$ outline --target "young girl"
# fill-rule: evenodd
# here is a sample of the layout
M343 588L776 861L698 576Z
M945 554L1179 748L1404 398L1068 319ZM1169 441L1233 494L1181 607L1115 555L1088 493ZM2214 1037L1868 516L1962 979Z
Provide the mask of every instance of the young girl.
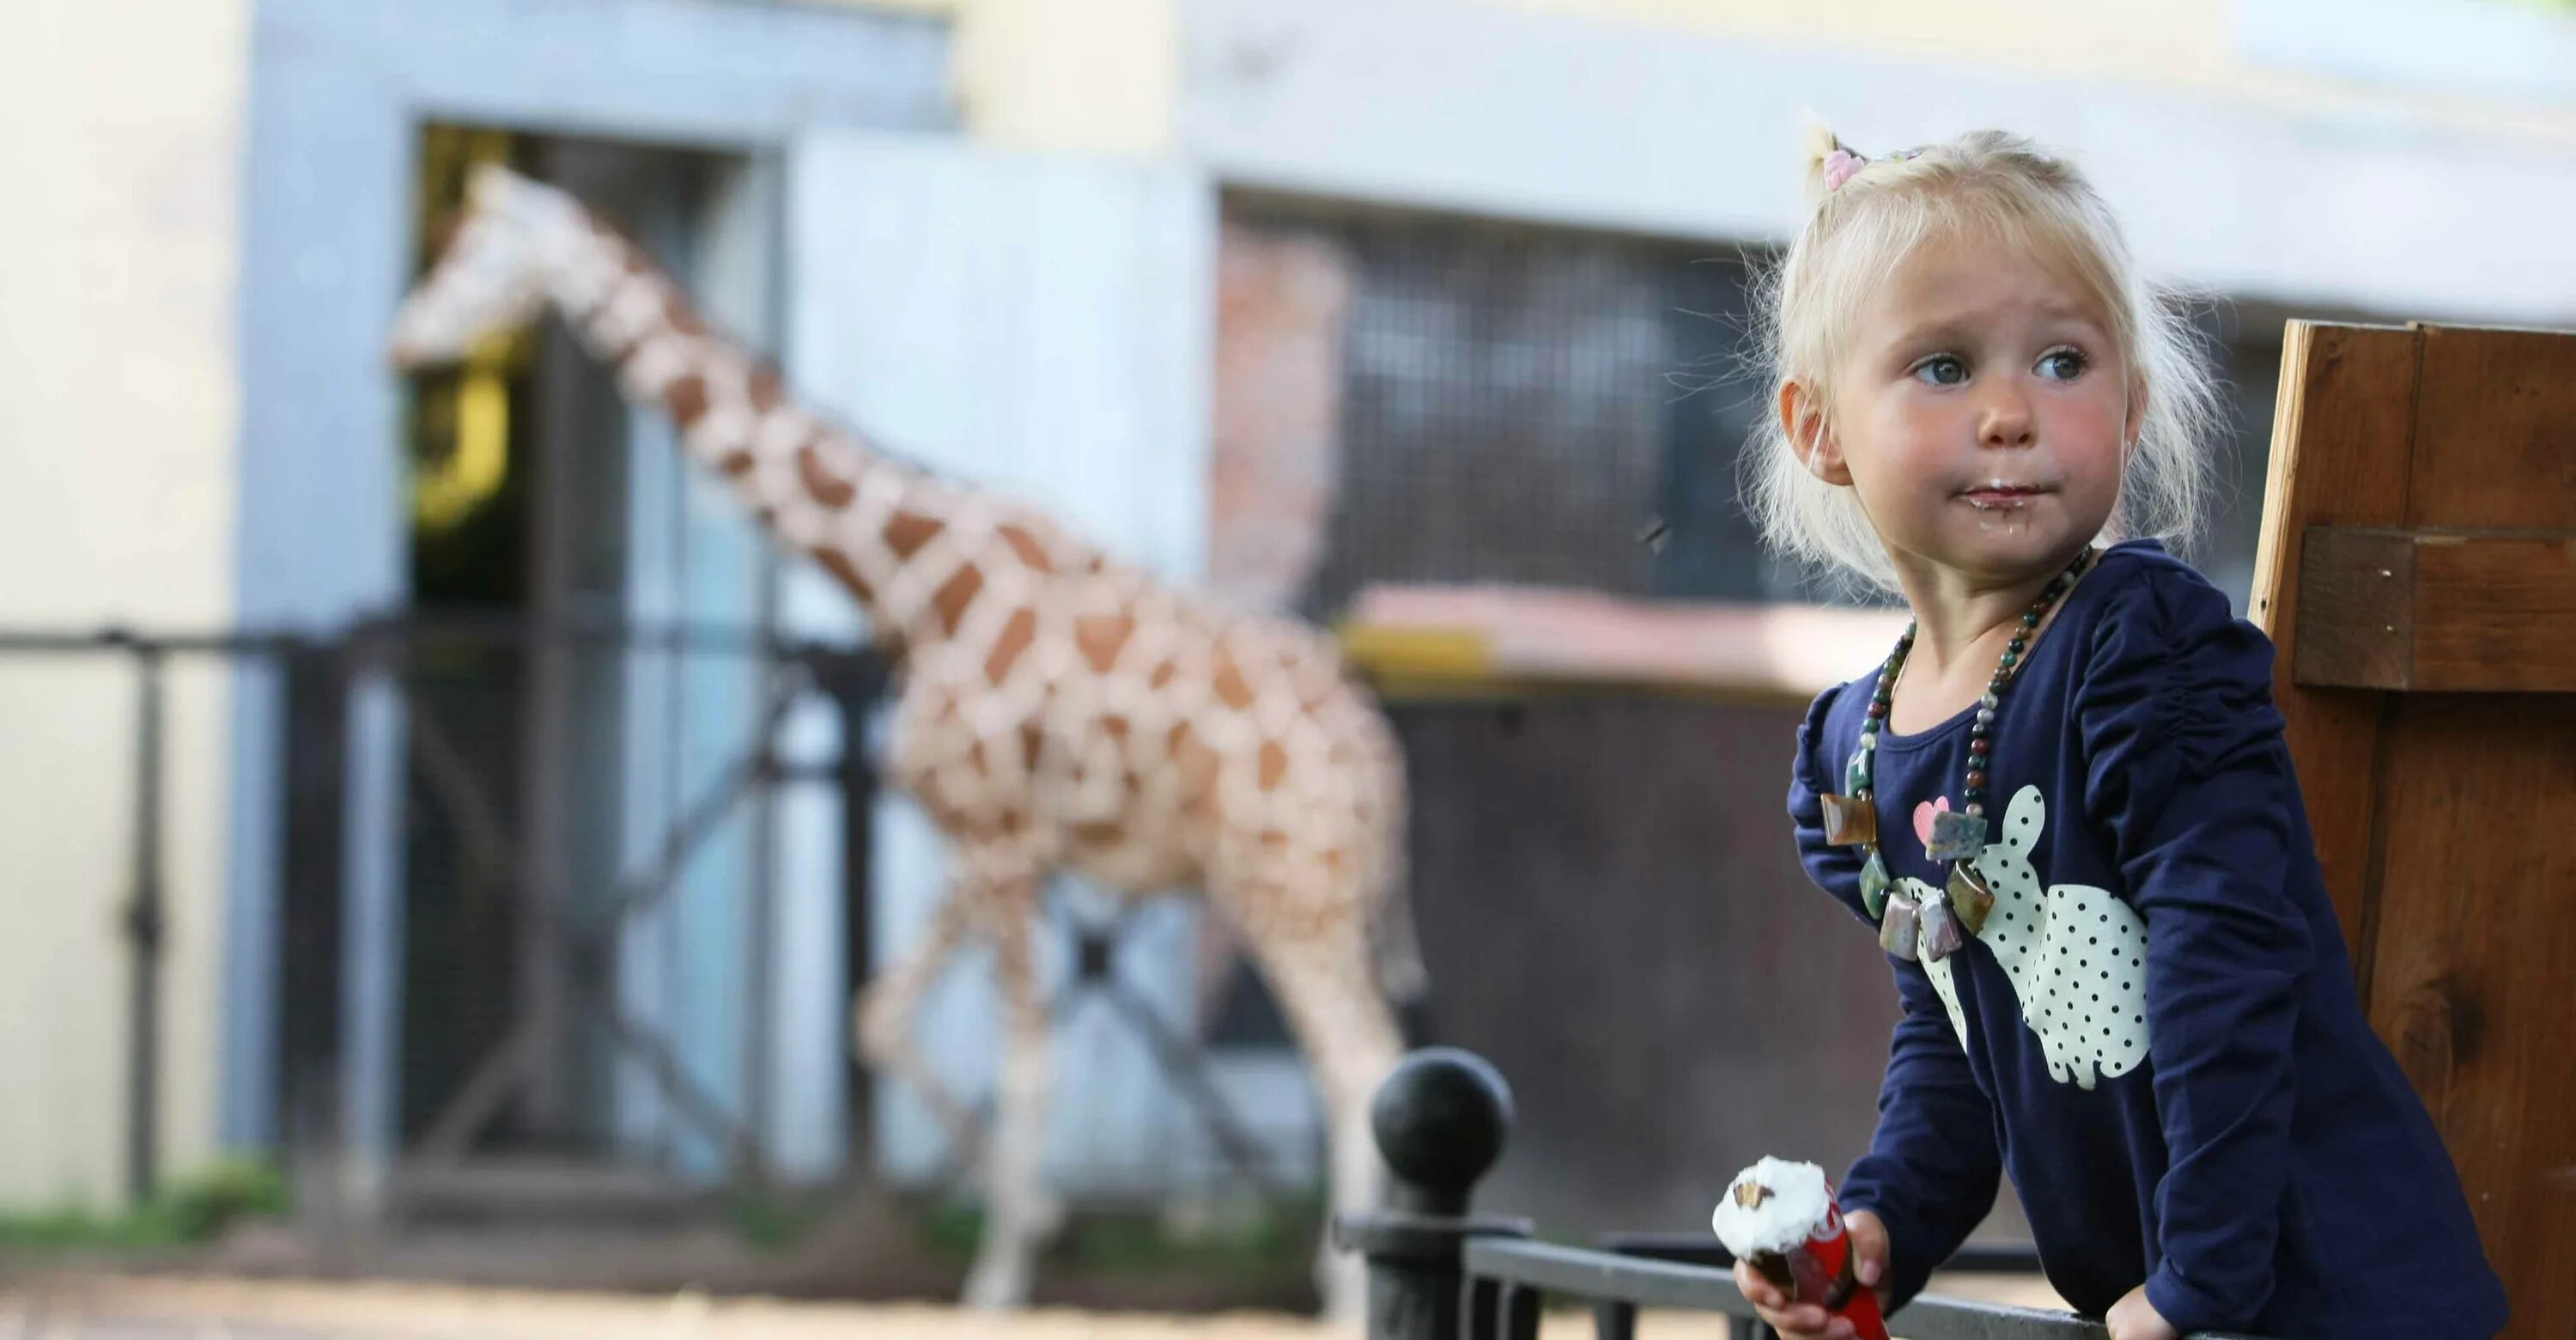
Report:
M2220 1328L2277 1337L2490 1337L2507 1316L2453 1168L2426 1112L2364 1020L2270 694L2272 646L2155 536L2189 536L2204 483L2215 398L2179 315L2144 286L2107 207L2071 165L2009 135L1983 133L1876 161L1827 144L1812 163L1815 210L1773 280L1777 414L1758 446L1755 498L1768 539L1785 551L1904 597L1915 619L1879 671L1819 697L1802 726L1789 803L1810 875L1868 924L1890 956L1901 1003L1874 1142L1840 1186L1867 1282L1901 1306L1988 1213L2002 1172L2018 1189L2051 1285L2122 1340ZM1776 1328L1793 1335L1849 1335L1848 1325L1738 1269L1738 1282Z

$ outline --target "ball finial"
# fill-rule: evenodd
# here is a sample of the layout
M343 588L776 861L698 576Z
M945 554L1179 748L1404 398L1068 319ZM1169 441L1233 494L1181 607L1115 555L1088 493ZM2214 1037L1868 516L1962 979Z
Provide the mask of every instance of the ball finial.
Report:
M1512 1097L1502 1075L1485 1059L1461 1049L1436 1046L1407 1053L1378 1088L1371 1111L1373 1136L1392 1175L1397 1206L1423 1213L1463 1215L1472 1188L1501 1155L1512 1121Z

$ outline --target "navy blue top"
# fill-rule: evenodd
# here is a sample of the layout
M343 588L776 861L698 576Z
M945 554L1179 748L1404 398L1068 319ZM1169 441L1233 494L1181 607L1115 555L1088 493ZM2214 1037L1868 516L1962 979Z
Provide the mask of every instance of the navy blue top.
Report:
M1897 1301L1909 1300L1991 1209L1999 1172L2014 1178L2050 1283L2077 1309L2098 1317L2142 1281L2155 1308L2181 1330L2226 1329L2277 1337L2490 1337L2505 1324L2506 1305L2436 1127L2364 1017L2270 693L2273 647L2203 577L2150 541L2115 545L2071 592L2002 699L1988 774L1988 844L1976 861L1998 900L1980 935L1940 965L1891 961L1901 1002L1873 1145L1841 1184L1844 1205L1877 1210L1889 1229ZM1916 735L1882 733L1874 775L1882 854L1918 896L1946 880L1919 838L1962 787L1971 710ZM1877 678L1875 673L1821 695L1803 724L1789 800L1804 864L1817 883L1861 917L1860 848L1824 845L1817 789L1838 789Z

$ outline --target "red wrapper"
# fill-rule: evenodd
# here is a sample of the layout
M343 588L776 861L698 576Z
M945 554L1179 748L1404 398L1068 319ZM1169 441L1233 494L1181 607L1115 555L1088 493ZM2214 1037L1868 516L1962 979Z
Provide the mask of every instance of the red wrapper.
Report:
M1849 1320L1860 1340L1890 1340L1874 1289L1858 1283L1851 1242L1839 1205L1828 1182L1828 1210L1801 1247L1784 1254L1756 1253L1750 1263L1799 1303L1818 1303L1831 1315Z

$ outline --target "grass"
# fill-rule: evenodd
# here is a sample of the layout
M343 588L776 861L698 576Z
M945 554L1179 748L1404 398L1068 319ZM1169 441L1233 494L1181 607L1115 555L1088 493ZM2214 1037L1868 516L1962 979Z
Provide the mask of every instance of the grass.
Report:
M78 1203L33 1211L0 1211L0 1248L34 1251L130 1251L184 1247L208 1242L237 1219L285 1215L290 1203L284 1175L265 1163L245 1161L219 1163L172 1183L148 1201L120 1211L102 1211Z

